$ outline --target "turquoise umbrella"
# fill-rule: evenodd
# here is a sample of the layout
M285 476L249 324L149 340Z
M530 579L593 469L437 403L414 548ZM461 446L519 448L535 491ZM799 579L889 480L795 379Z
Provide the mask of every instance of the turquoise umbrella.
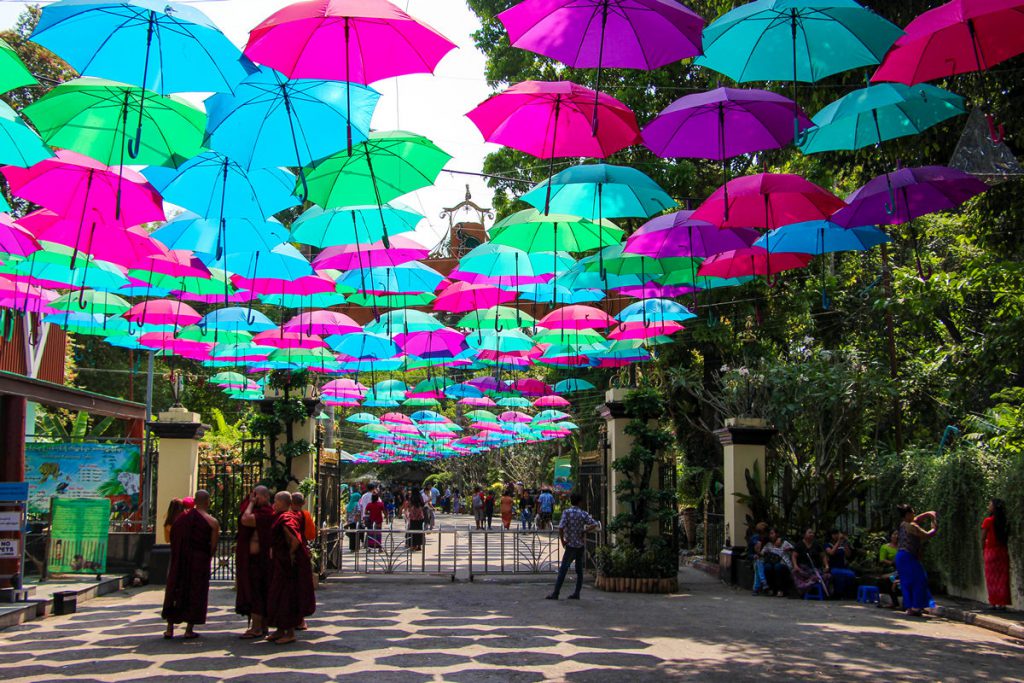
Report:
M35 131L31 129L17 113L6 103L0 101L0 162L21 167L27 168L44 159L52 157L53 153Z
M828 105L812 117L815 127L807 131L805 143L799 148L806 154L836 150L854 150L892 139L917 134L943 121L964 113L964 98L928 84L909 86L898 83L882 83L857 90Z
M536 186L519 199L543 211L579 216L600 222L607 218L632 217L646 218L667 209L676 207L676 202L653 180L638 170L628 167L605 164L590 164L569 167Z
M317 206L313 206L302 214L292 225L292 241L322 248L339 245L358 244L371 244L380 240L386 235L394 235L414 230L424 216L394 204L386 204L382 206L358 206L325 210Z

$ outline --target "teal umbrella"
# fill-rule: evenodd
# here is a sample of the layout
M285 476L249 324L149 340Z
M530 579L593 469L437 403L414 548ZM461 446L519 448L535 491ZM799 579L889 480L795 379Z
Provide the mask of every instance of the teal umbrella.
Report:
M654 180L634 168L604 164L588 164L569 167L536 186L519 199L547 213L558 213L577 216L600 222L606 218L631 217L645 218L677 205Z
M34 130L32 130L12 108L4 102L0 102L0 162L21 167L27 168L44 159L52 157L53 153Z
M763 81L792 81L793 87L795 137L800 142L799 110L796 100L796 82L816 82L828 76L855 68L878 64L893 44L903 33L897 26L852 0L755 0L727 12L704 29L703 36L703 55L694 62L723 74L738 82Z
M909 86L898 83L882 83L857 90L827 105L812 118L815 127L807 131L805 143L799 148L806 154L836 150L855 150L888 140L917 134L943 121L964 113L964 98L928 84Z

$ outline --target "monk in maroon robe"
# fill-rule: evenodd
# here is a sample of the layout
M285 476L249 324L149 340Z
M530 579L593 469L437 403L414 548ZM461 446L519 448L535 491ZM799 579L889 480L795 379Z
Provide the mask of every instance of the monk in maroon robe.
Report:
M180 515L172 525L170 534L171 556L161 617L168 622L164 638L173 638L175 624L186 622L185 640L199 637L194 631L195 624L206 624L211 565L217 546L220 528L218 521L209 514L210 496L206 491L200 490L194 496L195 504L193 508Z
M271 540L271 530L274 519L274 511L269 501L270 491L264 486L257 486L243 505L236 548L236 612L251 618L249 627L240 637L244 639L262 638L266 633L267 598L269 590L271 574L270 552Z
M266 639L280 644L295 642L295 631L303 622L304 618L315 613L316 601L313 586L311 555L303 540L304 521L301 515L291 511L291 495L283 490L275 495L274 508L277 513L272 530L271 558L273 570L268 601L267 623L277 629Z

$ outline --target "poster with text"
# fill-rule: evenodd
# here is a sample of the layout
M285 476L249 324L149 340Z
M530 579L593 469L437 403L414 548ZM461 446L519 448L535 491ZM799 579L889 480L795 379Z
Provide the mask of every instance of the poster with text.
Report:
M105 498L87 499L52 498L52 519L50 529L47 565L47 572L53 574L105 574L111 507L111 501Z
M558 457L554 462L554 488L559 491L571 491L573 487L571 465L571 459L567 457Z
M115 519L124 520L132 519L138 512L140 483L140 448L134 444L85 443L26 443L26 481L30 484L29 501L29 515L39 516L47 514L50 508L50 498L84 499L105 498L111 502Z

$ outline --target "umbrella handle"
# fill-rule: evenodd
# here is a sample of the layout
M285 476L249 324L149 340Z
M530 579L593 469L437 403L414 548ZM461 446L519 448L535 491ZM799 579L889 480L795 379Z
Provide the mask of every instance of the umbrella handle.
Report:
M308 197L308 185L306 176L304 168L300 166L298 170L298 174L302 189L301 193L298 197L302 203L306 202Z
M888 191L889 197L888 201L884 203L884 209L887 215L894 216L897 209L895 191L887 174Z
M799 118L795 116L794 121L794 146L799 147L803 146L807 142L808 136L808 131L800 129Z
M29 345L34 348L38 348L41 341L41 335L42 329L38 320L33 323L31 317L27 318L30 325L30 330L28 340Z
M85 310L87 305L84 298L85 292L85 287L79 290L78 305L81 310Z
M1005 138L1005 129L1002 123L997 123L993 115L987 113L986 118L989 130L989 138L992 143L996 145L1001 144Z
M127 146L129 157L132 159L137 159L141 150L142 132L141 117L140 113L140 122L137 128L134 140L128 140L128 144Z

